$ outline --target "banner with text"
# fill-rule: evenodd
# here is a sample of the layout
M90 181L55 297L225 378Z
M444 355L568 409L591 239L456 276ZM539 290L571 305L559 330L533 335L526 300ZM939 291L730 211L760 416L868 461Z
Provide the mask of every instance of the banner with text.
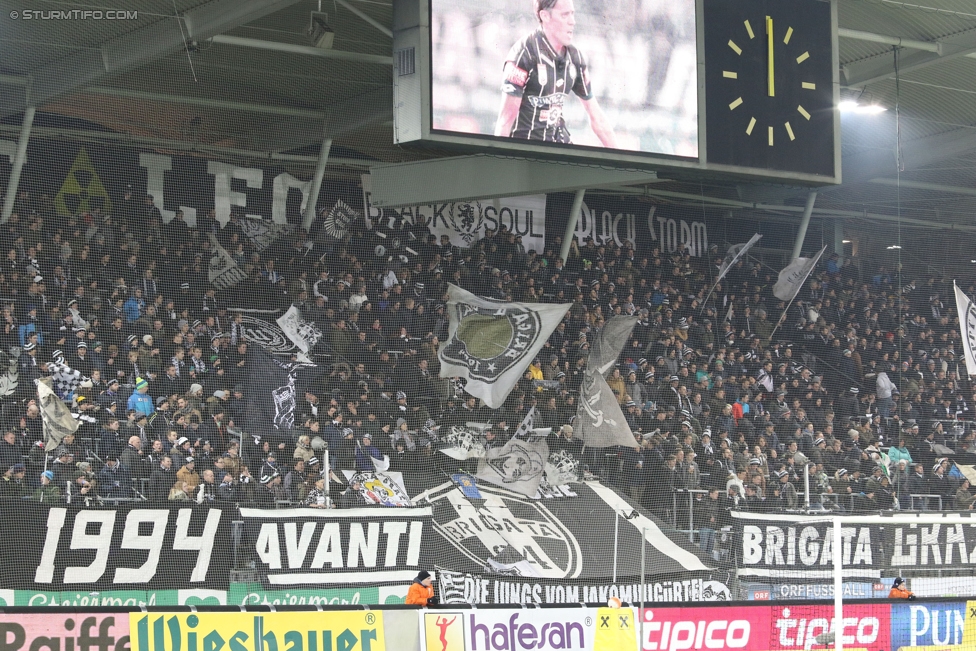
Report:
M119 590L136 591L199 588L226 590L233 556L231 512L220 508L137 508L91 509L52 507L29 502L5 501L0 506L0 512L7 527L4 538L4 558L17 560L0 566L0 587L15 590L33 589L41 592Z
M912 522L913 516L906 515L896 518L859 518L855 521L842 521L841 541L844 579L876 582L884 576L897 576L906 568L918 567L923 569L958 568L976 565L976 517L971 524L917 524ZM753 581L765 578L765 583L792 581L802 582L811 581L823 582L832 578L833 558L833 540L832 523L827 519L789 515L761 515L732 512L740 533L741 553L738 576Z
M427 651L548 651L552 650L573 651L636 651L638 639L635 610L631 608L576 608L571 609L521 610L498 609L457 611L440 610L424 613L424 634Z
M379 508L339 509L337 510L295 509L269 510L242 508L240 513L244 522L249 551L253 553L258 571L267 586L280 589L289 586L341 584L345 586L391 583L409 584L421 569L432 567L435 555L431 508Z
M129 615L129 625L131 632L131 651L177 651L198 649L198 639L206 651L240 651L244 649L267 649L271 651L288 649L364 651L386 651L383 611L358 611L334 612L294 612L250 613L241 612L153 613L136 612Z
M364 212L368 224L391 227L398 219L410 224L426 226L439 240L441 235L447 235L454 246L465 248L471 247L487 233L496 232L503 226L520 237L525 250L543 251L546 243L546 195L536 195L401 207L397 208L378 208L371 204L371 175L362 175Z
M833 604L818 603L807 606L741 606L734 609L715 607L647 608L642 612L643 651L678 651L683 649L704 648L717 650L748 649L776 651L798 649L833 649ZM845 605L841 631L843 648L871 651L887 651L892 648L890 608L888 604Z

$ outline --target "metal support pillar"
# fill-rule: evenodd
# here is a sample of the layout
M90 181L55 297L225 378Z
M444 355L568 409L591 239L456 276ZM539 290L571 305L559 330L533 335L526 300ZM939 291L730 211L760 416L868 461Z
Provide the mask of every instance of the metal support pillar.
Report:
M811 218L817 196L817 191L811 191L808 196L797 235L797 238L793 250L791 260L795 260L800 256L805 238Z
M7 189L0 218L0 223L6 223L11 216L16 198L21 174L26 158L27 147L36 109L32 106L28 106L25 110L16 152L8 182Z
M833 221L833 241L832 252L837 254L843 258L844 256L844 221L840 218L835 218Z
M310 229L317 215L317 203L322 183L332 144L332 138L325 138L322 143L308 198L306 207L302 223L302 228L307 231Z
M586 189L580 189L576 191L567 224L560 252L560 256L563 260L565 265L568 261L568 257L571 245L579 219Z

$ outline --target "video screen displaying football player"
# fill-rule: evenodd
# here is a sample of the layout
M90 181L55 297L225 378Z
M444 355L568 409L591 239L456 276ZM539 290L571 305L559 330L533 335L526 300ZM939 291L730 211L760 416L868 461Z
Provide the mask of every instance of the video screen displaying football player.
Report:
M539 27L512 46L503 64L502 100L494 131L494 136L569 144L573 141L564 118L564 108L574 94L578 97L587 114L592 131L606 148L617 148L616 135L593 93L585 55L572 43L576 24L574 0L532 0Z

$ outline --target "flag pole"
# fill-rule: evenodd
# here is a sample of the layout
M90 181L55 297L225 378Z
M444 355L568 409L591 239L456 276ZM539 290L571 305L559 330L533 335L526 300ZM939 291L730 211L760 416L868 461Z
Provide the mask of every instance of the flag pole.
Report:
M789 310L795 300L796 296L795 294L786 307L776 325L774 329L770 335L770 341L773 337L787 317Z

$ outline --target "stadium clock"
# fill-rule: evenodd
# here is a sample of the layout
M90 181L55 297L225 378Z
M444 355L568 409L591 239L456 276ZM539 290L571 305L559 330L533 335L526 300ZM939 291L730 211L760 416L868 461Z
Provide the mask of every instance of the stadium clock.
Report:
M831 3L819 0L704 0L707 151L708 162L788 172L796 172L833 177L835 173L835 110Z

